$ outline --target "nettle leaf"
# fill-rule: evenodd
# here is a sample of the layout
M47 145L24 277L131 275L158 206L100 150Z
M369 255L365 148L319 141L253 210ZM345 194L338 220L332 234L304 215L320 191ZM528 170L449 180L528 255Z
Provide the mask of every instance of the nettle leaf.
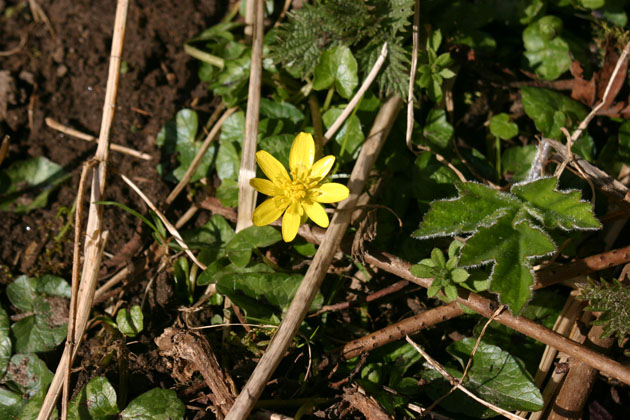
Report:
M7 295L10 301L19 309L27 314L10 327L15 338L15 350L19 353L39 352L52 350L65 339L67 331L67 315L68 299L70 295L70 287L66 281L58 277L47 275L37 278L32 278L22 275L7 287Z
M598 229L602 224L594 217L591 204L580 200L579 191L556 191L557 178L544 178L529 183L513 185L509 194L495 190L487 186L474 183L465 183L457 185L460 196L453 199L433 202L420 227L412 236L423 239L439 236L450 236L462 233L472 233L462 248L458 266L463 268L487 264L493 264L489 290L499 295L499 300L508 305L511 311L518 313L531 298L531 286L533 282L532 259L547 255L555 251L555 244L545 229L581 230ZM430 272L426 269L419 273L425 275Z
M142 394L129 403L129 405L119 414L122 420L184 420L185 407L174 391L170 390L155 388Z
M269 246L280 241L282 237L280 232L272 226L251 226L238 232L226 246L227 257L236 265L240 267L246 266L249 262L251 258L253 250L262 247Z
M95 377L88 382L71 401L68 407L68 420L104 420L113 419L119 412L116 393L113 387L105 377Z
M515 217L513 213L507 212L489 227L480 227L476 233L469 238L462 250L460 261L461 266L472 266L490 263L494 263L491 279L490 291L499 294L500 302L508 304L513 312L518 313L531 297L531 286L534 280L530 259L547 255L555 251L555 246L550 237L539 229L531 227L526 221L513 225Z
M349 99L358 84L357 66L357 62L349 48L346 46L337 46L322 53L319 61L314 70L313 89L318 90L326 89L334 85L338 93L344 98Z

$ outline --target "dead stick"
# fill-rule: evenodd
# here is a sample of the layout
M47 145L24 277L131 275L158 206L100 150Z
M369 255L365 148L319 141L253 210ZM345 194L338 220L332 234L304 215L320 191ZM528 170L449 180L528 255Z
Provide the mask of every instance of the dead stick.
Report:
M463 314L463 310L454 302L447 305L440 306L410 317L365 336L345 344L341 351L341 357L346 360L353 358L387 344L401 339L408 335L412 335L423 329L459 316Z
M261 394L268 380L275 370L300 326L323 280L334 255L348 226L357 200L362 191L369 173L378 155L402 105L402 100L398 97L393 97L386 102L379 111L369 135L361 150L348 184L350 192L349 198L340 203L321 244L280 326L247 383L239 395L225 420L242 420L247 417Z
M238 218L236 228L236 232L252 225L252 217L256 202L256 191L249 183L256 173L256 163L255 158L259 119L260 101L262 78L262 53L264 21L264 0L255 0L247 3L247 11L253 10L254 16L254 29L247 105L244 137L243 141L241 163L238 180L239 191L238 206ZM246 25L246 29L251 27Z
M515 330L580 360L603 373L630 385L630 369L611 359L569 339L524 317L516 316L504 311L496 317L496 321ZM431 285L432 279L419 278L412 275L409 270L411 264L395 256L385 253L375 253L376 255L368 254L365 258L366 262L412 282L426 288ZM461 290L457 302L473 310L488 319L497 308L498 304L492 300Z
M95 158L98 162L97 169L93 171L90 202L84 248L84 263L82 272L77 311L76 331L74 342L78 345L84 332L91 310L99 272L102 255L107 236L102 229L102 218L103 206L94 203L101 201L104 194L109 144L109 134L114 115L118 84L120 72L121 59L129 0L118 0L117 4L108 75L99 140ZM67 367L65 363L72 364L73 354L64 350L63 354L36 420L47 420L54 409L55 403L59 395Z

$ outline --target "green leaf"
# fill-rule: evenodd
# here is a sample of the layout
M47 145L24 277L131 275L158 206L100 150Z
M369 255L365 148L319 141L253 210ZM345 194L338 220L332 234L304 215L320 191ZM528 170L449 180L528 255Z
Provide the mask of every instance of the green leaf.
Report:
M116 393L113 387L105 377L97 376L89 381L70 402L68 410L68 420L113 420L119 412Z
M287 119L295 124L299 124L304 118L304 114L299 109L289 102L280 102L280 103L264 98L260 98L260 114L273 119Z
M337 91L343 98L349 99L358 84L357 67L357 62L348 47L344 46L338 46L323 52L317 65L314 70L313 89L318 90L326 89L334 84Z
M243 55L237 59L225 60L223 70L217 76L214 81L209 87L212 89L215 96L221 96L223 100L228 107L234 106L247 98L247 93L251 62L251 54L248 49L243 51Z
M555 80L561 75L569 69L571 62L571 57L568 43L559 35L562 33L562 21L559 17L553 16L545 16L527 26L523 32L523 40L525 48L525 55L528 60L530 65L534 68L537 75L547 80Z
M462 250L460 261L461 266L471 266L490 263L494 263L491 279L491 291L498 294L501 302L507 304L512 312L518 313L531 297L531 286L534 282L530 259L550 254L555 250L555 246L550 237L539 229L531 227L526 221L516 221L519 217L510 212L506 212L490 227L480 227L476 233L468 239Z
M466 388L485 400L495 404L504 409L511 411L521 410L526 411L539 411L543 406L543 399L539 390L533 382L532 378L524 369L519 361L499 347L481 342L474 356L467 378L463 384ZM457 359L463 368L467 362L476 342L476 338L466 338L448 345L447 351Z
M116 318L116 323L119 330L128 337L134 337L143 330L143 316L141 308L139 305L133 305L129 311L125 308L121 308L118 312Z
M430 145L434 145L441 149L445 149L449 144L454 132L454 129L447 119L446 111L442 109L434 108L429 111L422 132L424 138L427 140Z
M340 163L345 163L351 161L357 157L361 146L365 139L362 129L362 125L360 119L355 115L351 115L342 126L335 136L334 139L333 151ZM341 108L331 108L323 114L322 118L326 128L329 128L336 120L343 111Z
M26 402L20 394L7 390L3 388L0 388L0 418L5 419L18 419L20 413Z
M514 137L518 134L518 126L514 123L510 121L509 115L504 113L500 113L492 117L489 125L490 131L493 135L502 139L507 140Z
M129 403L129 404L120 414L121 420L184 420L185 406L177 396L176 391L156 388L142 394Z
M216 166L217 174L222 181L228 179L237 180L240 167L240 161L241 159L239 150L237 148L238 144L234 142L226 142L221 143L218 150L215 166Z
M217 189L216 194L217 198L220 200L221 204L227 207L237 207L238 203L238 199L239 191L238 182L233 179L224 179Z
M246 266L250 261L253 249L269 246L281 240L281 233L273 227L269 226L250 226L237 233L231 241L227 244L226 249L228 258L236 265L240 267Z
M9 388L21 394L26 397L30 397L40 391L46 389L52 380L53 374L39 357L32 353L27 354L16 354L11 357L6 374L3 380Z
M529 172L532 163L537 153L538 147L535 145L522 146L512 147L505 150L502 155L501 160L503 171L503 175L512 182L517 182L525 180Z
M36 157L25 160L14 162L5 169L0 169L0 211L9 211L23 213L46 206L50 194L64 181L71 175L66 173L61 166L43 157Z
M558 227L564 230L587 229L600 229L601 223L594 217L591 203L581 200L581 195L579 191L556 191L557 179L552 177L540 179L531 183L514 185L511 190L516 196L528 203L525 207L531 216L543 223L546 228L550 229Z
M420 228L411 235L417 238L422 239L437 236L448 236L460 233L474 232L479 226L492 224L499 215L497 211L501 208L518 206L519 202L516 198L508 194L499 192L485 185L473 183L465 183L457 185L460 197L455 199L433 202L430 210L425 216Z
M11 340L9 334L9 319L7 314L5 310L0 306L0 376L1 378L4 374L8 365L12 352L12 345Z
M188 109L183 109L178 111L174 119L169 120L160 131L156 138L156 145L161 148L166 157L176 153L179 166L175 168L172 172L165 172L161 169L162 175L167 177L172 175L177 181L181 180L202 146L202 142L195 141L198 128L198 117L195 111ZM195 182L206 176L214 158L215 151L215 147L210 147L203 157L199 166L191 178L190 182Z
M244 136L245 128L245 115L243 111L238 111L229 116L225 121L221 127L221 132L219 136L219 143L230 142L234 142L238 143L241 142Z
M265 150L278 159L285 167L289 167L289 155L291 146L295 135L293 134L278 134L264 137L258 142L258 150Z
M571 99L568 97L557 92L541 88L527 87L523 87L521 91L522 93L522 101L525 112L534 122L537 129L547 137L560 140L565 138L560 129L564 126L569 129L573 127L585 118L587 114L585 107L580 103Z
M67 307L70 294L70 287L65 280L54 276L46 275L39 278L32 278L25 276L20 276L7 287L7 295L12 303L23 312L32 313L24 317L12 325L11 329L15 339L15 350L19 353L39 352L52 350L65 339L67 331L67 317L64 313Z
M303 278L302 274L275 273L262 263L258 265L239 270L239 272L225 274L218 279L216 291L227 296L239 306L247 311L248 318L271 321L275 313L286 310L294 296ZM317 310L323 304L323 297L319 292L309 310Z

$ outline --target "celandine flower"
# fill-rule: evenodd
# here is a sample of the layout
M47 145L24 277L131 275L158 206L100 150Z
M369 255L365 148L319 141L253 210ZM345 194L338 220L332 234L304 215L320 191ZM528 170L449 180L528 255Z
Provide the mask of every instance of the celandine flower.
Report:
M257 163L269 180L258 178L250 179L250 185L256 190L271 197L255 209L252 220L254 225L263 226L272 223L284 213L282 221L282 235L285 242L291 242L297 234L300 224L306 221L306 216L325 229L329 224L329 220L324 208L320 203L332 203L342 201L348 197L349 191L347 187L338 183L321 183L333 166L335 159L332 155L326 156L314 163L315 145L311 134L302 132L297 135L292 144L289 157L290 175L279 161L266 151L257 151L256 156Z

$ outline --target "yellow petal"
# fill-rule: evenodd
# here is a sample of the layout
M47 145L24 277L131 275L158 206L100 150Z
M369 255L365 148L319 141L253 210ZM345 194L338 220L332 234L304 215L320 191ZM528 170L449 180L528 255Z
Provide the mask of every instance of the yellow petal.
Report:
M250 181L250 185L257 191L269 196L282 196L284 193L284 191L272 182L268 180L259 178L251 178Z
M289 242L293 240L296 236L300 225L301 214L300 213L301 207L299 203L292 203L288 208L283 217L282 224L282 234L284 242Z
M324 178L328 174L332 167L335 161L335 157L332 155L328 155L319 160L312 166L310 174L310 178L314 181L318 181Z
M285 182L290 182L289 176L285 168L277 159L267 152L261 150L256 153L256 160L261 169L265 174L273 183L277 185L281 185Z
M309 218L313 220L316 224L323 228L327 228L329 224L329 218L322 205L316 202L307 200L302 203L302 205L305 211Z
M310 169L313 164L315 152L315 146L312 134L301 132L295 138L290 149L289 164L291 171L307 170Z
M252 219L253 224L257 226L262 226L270 224L279 218L287 207L288 205L288 201L282 197L275 197L266 200L256 208L253 214Z
M332 203L336 202L341 201L347 198L349 194L349 189L344 185L337 183L326 183L314 190L315 194L312 195L312 199L317 202L322 203Z

